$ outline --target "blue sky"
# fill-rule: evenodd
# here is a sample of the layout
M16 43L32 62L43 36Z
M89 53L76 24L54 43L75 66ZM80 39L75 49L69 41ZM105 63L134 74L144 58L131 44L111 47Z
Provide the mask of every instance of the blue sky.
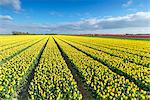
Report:
M121 33L150 33L150 0L0 0L0 33L10 33L13 31L20 31L36 33L49 33L53 32L60 33L77 33L75 34L84 33Z

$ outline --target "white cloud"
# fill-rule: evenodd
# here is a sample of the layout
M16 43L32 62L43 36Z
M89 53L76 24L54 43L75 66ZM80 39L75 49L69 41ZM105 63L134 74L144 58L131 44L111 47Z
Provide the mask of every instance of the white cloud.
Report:
M26 31L34 33L43 33L48 32L65 33L107 33L126 33L130 32L135 33L150 33L150 12L137 12L137 13L125 15L126 16L119 16L113 17L111 16L102 18L98 18L82 19L81 21L68 23L61 24L55 25L49 24L51 25L43 24L26 24L21 25L9 23L3 23L0 27L4 29L8 32L15 31ZM145 31L140 31L143 30Z
M92 25L89 23L93 23L92 26L96 25L100 27L96 27L98 28L107 29L115 28L119 28L134 27L145 27L150 26L150 12L138 12L134 14L131 14L124 16L111 17L102 19L95 19L95 17L92 21L91 19L87 21L82 22L82 24L80 24L81 26L84 25Z
M130 0L128 1L122 5L124 7L128 7L134 3L132 2L134 1Z
M12 7L17 11L21 10L21 4L20 0L0 0L0 5L9 7L10 5Z
M98 24L96 23L100 22L100 20L96 18L90 18L88 19L84 19L81 21L81 25L82 23L86 23L90 25Z
M0 15L0 20L3 21L12 21L13 19L11 16L7 15Z

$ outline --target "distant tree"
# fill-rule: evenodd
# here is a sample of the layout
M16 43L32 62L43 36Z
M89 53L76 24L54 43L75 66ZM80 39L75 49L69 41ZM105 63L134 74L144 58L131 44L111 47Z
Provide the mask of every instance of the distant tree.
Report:
M47 33L44 35L59 35L56 33Z
M14 31L11 33L14 35L28 35L30 33L26 32L22 32Z

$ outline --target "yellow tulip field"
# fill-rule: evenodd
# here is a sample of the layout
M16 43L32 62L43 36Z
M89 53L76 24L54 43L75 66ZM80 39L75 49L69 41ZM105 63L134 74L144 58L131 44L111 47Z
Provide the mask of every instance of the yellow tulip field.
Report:
M150 40L139 40L133 39L98 37L77 36L61 35L5 35L0 37L0 100L11 100L15 99L22 100L150 100Z

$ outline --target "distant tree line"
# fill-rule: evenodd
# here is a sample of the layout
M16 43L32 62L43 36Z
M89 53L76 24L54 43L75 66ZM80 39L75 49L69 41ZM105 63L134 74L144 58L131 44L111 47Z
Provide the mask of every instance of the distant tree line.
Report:
M39 34L35 34L27 32L24 32L14 31L13 30L12 35L59 35L56 33L49 33L41 34L43 33Z
M45 35L59 35L56 33L44 33L46 34L42 34Z
M124 34L127 35L150 35L150 34Z
M29 33L27 32L23 32L13 31L12 34L15 35L29 35Z

